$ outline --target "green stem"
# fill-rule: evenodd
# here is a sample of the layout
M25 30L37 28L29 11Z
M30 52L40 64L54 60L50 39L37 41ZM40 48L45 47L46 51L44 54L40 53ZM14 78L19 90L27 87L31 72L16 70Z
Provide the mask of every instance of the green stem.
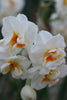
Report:
M29 79L26 80L26 85L31 85L31 80Z

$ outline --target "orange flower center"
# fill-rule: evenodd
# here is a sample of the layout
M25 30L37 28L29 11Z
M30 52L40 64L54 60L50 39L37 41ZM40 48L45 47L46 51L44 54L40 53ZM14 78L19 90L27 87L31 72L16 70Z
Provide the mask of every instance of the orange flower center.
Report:
M46 57L46 63L51 62L49 61L54 61L61 57L61 54L59 54L56 58L55 56L57 53L57 47L56 50L55 50L51 52L49 52L49 50L45 53L43 58L42 61L44 64L44 60Z
M53 80L53 75L54 75L59 72L55 70L50 70L49 74L44 75L44 77L41 82L41 83L46 82L53 81L54 83L57 79L58 78L54 79Z
M16 34L14 31L13 34L12 38L10 42L12 48L16 43L16 47L18 48L22 48L25 47L25 44L21 44L17 43L17 41L18 37L21 41L21 38L19 38L19 33Z
M21 69L23 72L23 69L22 68L19 68L19 64L16 62L12 61L8 61L9 64L10 62L9 68L10 66L10 70L14 70L16 67L19 71Z
M67 0L63 0L64 5L67 5Z

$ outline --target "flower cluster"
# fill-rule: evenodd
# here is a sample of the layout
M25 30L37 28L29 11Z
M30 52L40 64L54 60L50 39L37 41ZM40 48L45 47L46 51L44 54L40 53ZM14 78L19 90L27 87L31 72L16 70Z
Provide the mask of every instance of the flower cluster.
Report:
M25 3L24 0L0 0L0 24L2 24L2 19L7 16L14 15L15 15L23 9Z
M11 16L7 17L6 16L3 20L2 34L4 38L0 40L0 72L4 74L11 72L13 78L30 79L31 81L31 86L36 89L38 90L43 88L47 86L47 85L50 86L57 82L58 80L66 75L67 75L67 66L65 64L65 57L66 55L64 49L66 45L65 46L64 38L59 34L55 36L52 36L52 34L48 32L43 30L39 32L38 31L38 26L32 22L28 20L26 16L22 14L19 14L15 17Z

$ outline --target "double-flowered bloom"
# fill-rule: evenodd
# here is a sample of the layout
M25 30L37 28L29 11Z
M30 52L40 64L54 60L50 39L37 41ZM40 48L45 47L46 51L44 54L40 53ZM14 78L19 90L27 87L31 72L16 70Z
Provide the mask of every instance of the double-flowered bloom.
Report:
M4 45L4 46L6 45L11 49L9 50L13 50L11 51L16 53L14 54L18 53L18 50L21 50L24 46L24 48L29 49L33 42L36 35L38 31L38 29L37 25L36 25L33 23L29 21L28 20L26 16L22 14L18 14L17 17L10 16L3 19L3 23L2 34L4 38L3 41L2 39L0 43Z
M8 53L7 54L5 54L5 57L4 56L2 58L0 57L0 61L1 63L0 63L0 67L2 67L0 68L1 71L4 74L8 73L8 72L11 72L13 78L19 78L22 77L22 79L25 79L27 76L26 76L27 70L30 65L30 61L26 57L23 56L11 56L11 57L7 56ZM1 54L2 52L0 52ZM6 57L6 58L5 58Z
M25 79L30 78L31 80L31 86L37 90L43 88L48 85L50 86L57 82L59 79L60 78L65 76L66 74L67 76L67 66L65 64L65 57L66 55L64 49L66 45L65 44L63 37L59 34L55 36L52 36L51 33L50 33L46 31L40 31L38 35L38 26L33 23L29 21L28 20L26 16L22 14L20 14L16 16L18 17L12 17L12 16L4 18L3 21L3 23L2 34L4 38L1 40L0 41L0 69L1 73L5 74L11 71L13 77L16 78L20 78ZM21 55L20 53L21 50Z

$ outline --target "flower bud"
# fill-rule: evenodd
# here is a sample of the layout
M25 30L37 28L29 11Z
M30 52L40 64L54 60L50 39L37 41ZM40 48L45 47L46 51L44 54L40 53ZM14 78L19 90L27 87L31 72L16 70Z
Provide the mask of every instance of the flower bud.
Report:
M36 93L34 89L30 86L26 85L26 86L22 88L21 93L21 98L24 100L36 100Z

